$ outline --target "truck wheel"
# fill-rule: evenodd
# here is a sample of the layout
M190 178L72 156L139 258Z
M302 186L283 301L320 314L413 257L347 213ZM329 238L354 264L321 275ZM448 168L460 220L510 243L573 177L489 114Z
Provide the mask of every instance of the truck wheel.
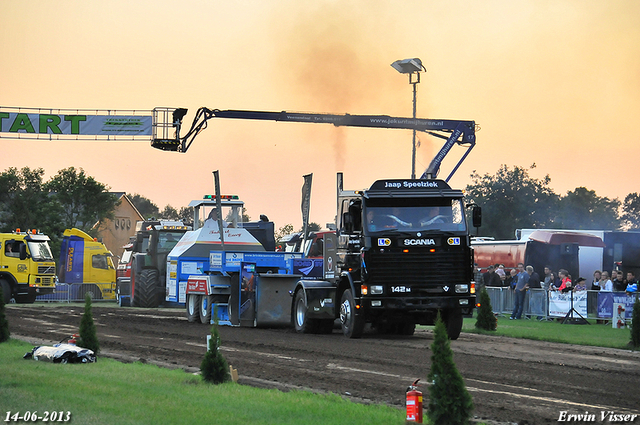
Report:
M307 307L306 298L305 294L303 290L299 290L296 294L294 302L293 311L293 320L296 332L301 333L316 333L317 329L317 323L315 320L311 320L307 318Z
M365 322L363 317L356 314L355 300L350 289L346 289L342 296L340 308L340 319L344 335L349 338L359 338L363 333Z
M30 290L28 294L21 295L17 295L15 298L15 302L21 304L31 304L35 302L37 295L35 291L36 290Z
M452 309L446 311L443 318L447 331L448 336L450 340L456 340L460 335L463 323L463 317L461 309Z
M189 323L194 323L199 317L199 303L200 305L199 295L189 294L187 296L186 303L187 319Z
M135 286L132 285L132 300L135 307L156 308L161 304L161 295L158 271L155 269L143 269L140 273L136 273L135 282Z
M6 280L2 279L1 281L0 279L0 287L1 287L4 300L4 303L7 304L9 303L12 297L11 288L9 284Z
M408 322L404 322L402 323L398 323L397 328L397 332L399 335L410 336L414 335L415 331L415 323Z
M98 287L94 285L84 284L83 284L80 289L79 294L80 301L84 301L87 293L89 294L92 300L97 300L102 299L102 295L101 292Z
M199 304L200 308L199 309L199 315L201 323L205 324L209 324L211 322L212 306L212 297L205 295L201 295Z

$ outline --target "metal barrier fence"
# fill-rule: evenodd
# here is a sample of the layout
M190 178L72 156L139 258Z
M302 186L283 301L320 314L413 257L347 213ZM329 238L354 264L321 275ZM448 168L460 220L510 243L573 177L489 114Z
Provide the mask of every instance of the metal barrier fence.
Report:
M522 317L535 318L542 320L564 317L573 306L584 318L608 321L612 319L614 302L626 305L626 314L629 319L635 302L637 294L629 295L623 292L583 291L563 294L555 291L550 292L543 289L530 289L526 292ZM505 287L485 287L489 296L494 314L511 315L513 311L515 295L513 291ZM574 301L569 297L574 296Z
M58 283L56 285L55 292L51 294L41 295L36 297L36 302L83 302L87 293L89 293L93 301L107 302L111 301L116 302L115 291L115 284L76 284Z

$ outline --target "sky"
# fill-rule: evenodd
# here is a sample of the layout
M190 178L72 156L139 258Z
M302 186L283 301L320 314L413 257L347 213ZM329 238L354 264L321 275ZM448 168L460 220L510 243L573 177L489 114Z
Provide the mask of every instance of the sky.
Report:
M476 146L449 183L461 189L471 182L471 172L494 174L501 165L528 167L535 162L531 177L551 176L551 186L559 195L582 185L604 197L624 199L627 194L640 191L640 137L635 129L640 117L640 2L633 0L485 0L481 2L456 0L354 0L122 1L0 1L0 106L12 107L127 110L160 107L188 107L185 123L190 123L198 108L357 114L382 114L401 117L412 116L412 89L406 75L400 74L389 65L399 59L419 57L426 69L417 88L417 117L475 121L479 127ZM0 170L16 167L44 168L46 180L65 167L80 168L113 191L142 194L162 208L168 203L177 209L213 191L213 170L219 170L222 194L239 194L253 220L265 213L279 227L291 222L298 229L302 222L300 207L303 175L313 173L310 219L322 225L335 220L336 172L344 172L344 189L364 189L380 178L410 178L412 138L411 130L349 128L318 124L213 119L185 154L153 150L148 141L31 141L0 138ZM442 145L441 140L419 132L416 171L419 177ZM440 177L444 179L465 150L456 145L444 162Z

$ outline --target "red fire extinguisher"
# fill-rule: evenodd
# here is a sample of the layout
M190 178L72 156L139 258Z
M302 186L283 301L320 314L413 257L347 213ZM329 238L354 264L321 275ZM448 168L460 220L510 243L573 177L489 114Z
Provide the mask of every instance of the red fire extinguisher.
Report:
M410 422L423 423L423 401L422 392L417 390L417 386L420 379L417 379L412 385L407 388L406 395L406 421Z

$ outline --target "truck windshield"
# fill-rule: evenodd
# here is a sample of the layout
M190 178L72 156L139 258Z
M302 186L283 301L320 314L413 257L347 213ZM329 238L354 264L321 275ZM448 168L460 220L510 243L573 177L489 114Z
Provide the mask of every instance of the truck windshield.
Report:
M414 232L421 231L466 231L466 226L461 199L430 199L410 199L394 200L394 205L389 207L389 200L384 200L370 199L365 210L365 226L368 233L388 232L393 230Z
M38 242L32 241L27 242L29 251L34 261L53 261L53 258L48 242L44 241Z

